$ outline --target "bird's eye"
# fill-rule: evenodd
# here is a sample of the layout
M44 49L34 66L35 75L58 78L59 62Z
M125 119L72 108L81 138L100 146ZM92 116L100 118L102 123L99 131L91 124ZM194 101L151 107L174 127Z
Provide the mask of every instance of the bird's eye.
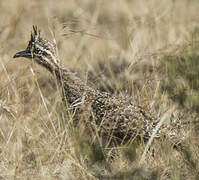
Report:
M35 48L35 50L39 55L41 52L42 51L38 48Z

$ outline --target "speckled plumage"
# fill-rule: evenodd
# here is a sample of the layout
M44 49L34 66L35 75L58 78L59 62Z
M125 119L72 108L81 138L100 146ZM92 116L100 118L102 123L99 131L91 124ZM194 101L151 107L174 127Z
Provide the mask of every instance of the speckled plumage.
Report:
M62 89L63 97L68 103L71 108L77 109L77 114L75 118L79 119L78 120L82 119L81 113L85 112L89 112L89 118L85 119L85 123L89 126L95 130L97 126L97 133L103 137L111 137L115 140L119 142L126 142L137 138L146 140L150 138L153 131L155 127L159 121L159 119L152 116L149 112L138 106L125 100L120 97L113 96L108 93L101 92L90 87L85 84L84 82L68 69L60 66L58 59L56 55L56 50L55 45L46 40L40 36L40 33L34 25L33 28L33 33L31 33L31 39L26 50L15 54L14 58L19 57L23 57L28 58L33 60L47 69L55 76L57 80L59 85ZM161 130L167 128L163 125L158 132L155 137L159 137ZM175 136L175 129L170 128L172 132L171 133L174 138Z

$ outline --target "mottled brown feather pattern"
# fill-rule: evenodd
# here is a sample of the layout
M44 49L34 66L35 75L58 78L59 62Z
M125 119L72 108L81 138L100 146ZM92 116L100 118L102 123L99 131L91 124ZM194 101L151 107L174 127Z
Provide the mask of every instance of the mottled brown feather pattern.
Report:
M85 124L89 126L94 130L97 125L98 133L101 137L105 137L109 138L112 135L113 139L119 142L126 142L131 139L139 138L146 140L150 138L153 131L155 127L159 121L159 119L152 116L149 112L138 106L125 100L120 97L113 96L108 93L101 92L90 87L85 84L84 82L68 69L60 66L58 59L56 55L56 49L54 45L45 39L41 37L36 27L34 25L33 29L33 33L31 35L31 39L26 50L16 53L14 57L23 57L31 59L33 58L36 62L44 67L50 71L56 78L61 89L62 87L63 97L68 103L71 108L78 109L77 112L76 117L78 120L82 119L80 114L88 110L89 114L89 117L85 118ZM173 128L162 126L158 132L155 137L159 137L159 134L164 131L165 128L170 130L172 135L167 134L171 139L176 136L175 132L175 128Z

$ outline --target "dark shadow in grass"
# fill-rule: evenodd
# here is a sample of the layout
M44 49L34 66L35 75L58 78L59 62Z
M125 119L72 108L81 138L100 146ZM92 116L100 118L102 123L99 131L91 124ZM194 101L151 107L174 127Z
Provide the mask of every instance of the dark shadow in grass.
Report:
M129 171L122 171L117 173L113 175L98 176L96 177L100 180L157 180L158 178L158 173L156 172L151 172L141 169L136 169L138 168L134 169L133 169Z
M136 149L138 145L135 143L133 144L131 144L127 146L125 146L121 149L121 153L122 153L124 157L127 161L132 163L134 160L135 162L136 156L137 158L136 153Z
M163 92L167 92L168 95L170 99L177 103L182 107L189 110L195 111L195 112L199 113L199 100L198 102L199 96L199 56L197 55L193 54L188 56L184 55L183 57L175 56L167 56L163 58L160 67L162 71L160 72L164 74L164 78L161 81L161 91Z

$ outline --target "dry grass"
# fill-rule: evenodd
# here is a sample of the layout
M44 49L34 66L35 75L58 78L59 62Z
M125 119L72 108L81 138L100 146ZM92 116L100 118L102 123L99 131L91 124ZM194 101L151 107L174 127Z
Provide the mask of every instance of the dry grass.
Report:
M0 28L0 118L0 179L137 179L197 179L199 176L197 171L199 158L197 143L197 136L192 133L188 136L186 141L189 142L189 149L183 157L165 142L154 142L156 148L154 157L150 149L145 155L144 159L140 165L140 160L143 156L145 145L132 145L128 147L120 147L113 159L108 152L105 158L101 155L100 150L92 148L83 137L83 133L70 128L70 119L62 108L60 95L52 76L42 68L24 59L15 60L11 59L15 52L24 49L29 37L32 24L38 25L45 37L56 41L61 62L66 66L78 72L80 77L96 88L120 95L132 96L138 104L149 107L159 116L176 105L169 101L165 93L159 94L159 82L160 78L155 68L158 64L160 59L166 54L172 53L179 54L190 39L190 34L198 25L199 15L198 17L199 5L198 0L170 0L164 1L150 0L137 0L99 1L85 0L68 1L62 0L56 1L50 0L36 1L14 0L0 1L0 15L1 19ZM174 114L180 111L176 110Z

